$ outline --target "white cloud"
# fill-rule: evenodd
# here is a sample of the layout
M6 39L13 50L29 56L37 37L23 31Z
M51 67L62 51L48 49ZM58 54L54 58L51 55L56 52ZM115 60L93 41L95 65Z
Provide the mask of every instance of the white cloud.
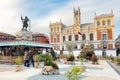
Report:
M70 2L63 6L61 4L61 7L55 10L54 10L50 13L49 14L42 17L40 17L32 23L34 27L33 31L36 31L48 34L49 32L49 22L51 19L51 22L57 22L61 19L64 24L68 25L72 25L73 23L73 7L78 8L78 6L80 7L81 11L81 22L83 23L94 22L94 14L96 11L97 15L102 14L111 13L111 9L113 9L115 17L115 21L119 19L118 15L119 17L119 14L117 12L119 7L117 7L117 5L119 2L120 1L112 0L108 2L100 2L100 0L96 1L90 0L85 1L87 0L76 0L74 1L70 0ZM100 4L102 5L97 5Z
M20 0L0 0L0 31L13 34L18 30L21 25L19 24L21 23L19 17L20 19L20 9L18 5L18 2L19 4Z
M48 11L48 14L37 16L37 18L31 19L31 28L33 32L39 32L47 34L49 34L49 21L53 22L52 23L61 21L59 20L61 19L64 24L67 25L72 25L73 23L73 7L75 7L77 9L79 5L81 12L81 22L83 23L94 22L94 13L96 12L97 15L101 14L110 13L111 9L113 9L115 17L114 18L116 27L118 28L118 23L116 26L116 21L117 23L119 19L120 20L119 4L120 2L119 0L104 1L98 0L69 0L66 4L59 6L53 9L52 7L49 13ZM28 2L28 3L20 5L20 3L25 3L25 1L23 0L0 0L0 31L2 31L13 34L17 31L21 29L21 25L22 25L20 18L21 13L33 16L33 15L35 16L34 12L33 12L28 11L27 13L27 8L31 6L32 6L32 4ZM51 2L51 5L52 6L47 6L50 5L49 3L42 8L46 7L50 8L49 7L53 6ZM43 1L44 4L48 2L46 2ZM33 2L34 6L36 5ZM29 8L30 9L33 7ZM117 34L119 33L114 33ZM56 6L55 4L54 6ZM40 7L39 9L41 9Z

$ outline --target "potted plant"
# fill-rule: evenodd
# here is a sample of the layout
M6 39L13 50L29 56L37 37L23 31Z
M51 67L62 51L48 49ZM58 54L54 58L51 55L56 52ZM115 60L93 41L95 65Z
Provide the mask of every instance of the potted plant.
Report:
M111 54L108 59L112 62L114 62L114 58Z
M46 54L45 57L44 66L52 66L53 59L52 58L49 54Z
M22 66L21 68L22 62L23 62L21 57L20 56L15 59L16 66L16 70L15 71L17 72L22 70Z
M46 54L43 56L44 60L44 65L42 69L42 72L40 72L44 75L55 74L59 74L59 69L58 71L59 68L55 61L53 61L52 56L48 55L50 54Z
M35 68L39 68L39 64L40 56L38 55L34 55L33 59L34 57L34 66Z
M120 57L116 56L118 57L114 57L114 61L116 65L119 65L120 63Z
M92 64L99 64L98 61L98 59L96 55L94 54L93 53L91 60L92 60Z
M71 70L67 71L65 74L68 79L69 77L69 80L79 80L80 76L80 75L82 72L81 73L81 68L77 66L73 66Z
M67 62L65 63L69 64L73 64L74 65L75 64L74 59L75 61L75 58L73 54L69 54L69 57L67 58Z

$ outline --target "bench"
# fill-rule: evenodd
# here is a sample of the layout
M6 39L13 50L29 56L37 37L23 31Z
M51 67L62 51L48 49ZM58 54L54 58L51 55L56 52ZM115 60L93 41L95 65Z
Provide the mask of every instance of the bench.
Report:
M0 63L9 63L14 64L15 62L15 57L9 56L0 56Z

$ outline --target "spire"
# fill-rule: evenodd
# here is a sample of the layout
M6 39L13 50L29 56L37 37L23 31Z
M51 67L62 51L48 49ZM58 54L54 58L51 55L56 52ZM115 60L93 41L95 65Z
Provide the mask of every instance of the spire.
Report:
M51 25L51 21L49 21L49 25Z
M73 8L73 9L75 13L75 8Z
M96 12L95 11L94 16L96 16Z
M113 10L111 8L111 14L113 14Z
M78 5L78 10L80 14L81 14L79 6Z
M78 7L79 12L80 10L79 5Z
M60 24L62 22L60 18Z

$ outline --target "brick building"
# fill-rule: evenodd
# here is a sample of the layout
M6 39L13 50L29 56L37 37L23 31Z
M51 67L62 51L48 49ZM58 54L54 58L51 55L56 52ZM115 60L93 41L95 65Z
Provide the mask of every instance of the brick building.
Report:
M17 38L15 36L7 33L0 32L0 41L8 41L15 40Z
M35 33L33 34L32 35L32 41L42 43L47 43L48 45L49 41L48 36L44 35L46 34L39 33Z

